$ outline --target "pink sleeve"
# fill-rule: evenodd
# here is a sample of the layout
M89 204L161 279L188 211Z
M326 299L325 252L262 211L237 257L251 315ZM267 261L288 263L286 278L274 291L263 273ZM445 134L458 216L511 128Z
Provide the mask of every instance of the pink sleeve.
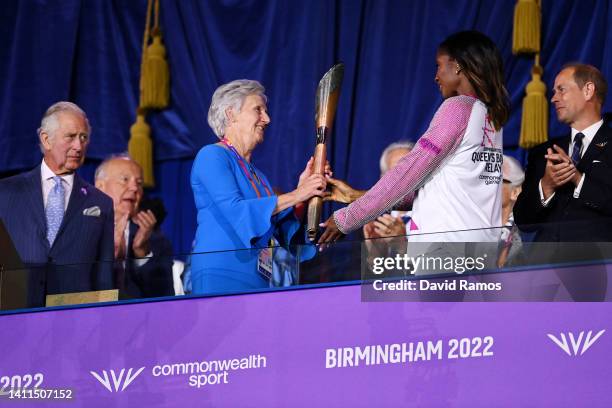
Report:
M412 191L399 200L392 208L394 210L405 211L409 211L416 195L416 191Z
M398 162L397 166L389 171L363 196L348 206L335 212L333 216L340 231L346 234L369 222L398 204L407 205L413 200L415 193L425 182L427 177L440 166L444 159L455 150L463 138L471 113L473 104L477 100L468 96L459 96L446 99L438 109L427 130L417 142L414 149Z

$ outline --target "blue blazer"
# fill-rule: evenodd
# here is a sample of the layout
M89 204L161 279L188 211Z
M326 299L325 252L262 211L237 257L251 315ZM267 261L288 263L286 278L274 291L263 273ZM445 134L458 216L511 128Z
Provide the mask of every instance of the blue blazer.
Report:
M43 306L45 294L52 294L109 289L113 288L114 218L112 199L75 174L73 186L66 212L55 240L51 248L46 238L46 222L41 182L41 170L39 166L31 171L8 178L0 180L0 215L24 264L28 266L30 274L29 285L30 306ZM99 215L85 215L85 209L96 212L95 207L99 208Z

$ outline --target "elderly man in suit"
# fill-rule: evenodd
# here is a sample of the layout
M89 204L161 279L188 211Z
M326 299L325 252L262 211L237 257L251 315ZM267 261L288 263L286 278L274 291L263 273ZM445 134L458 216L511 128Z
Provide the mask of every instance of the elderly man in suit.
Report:
M601 112L607 92L606 80L598 69L590 65L574 63L567 65L560 71L555 80L552 100L559 120L571 126L571 135L547 142L534 148L529 155L525 183L514 209L515 221L522 230L537 231L536 240L548 242L583 242L612 241L612 163L612 129L603 121Z
M40 165L28 172L0 181L0 215L23 262L30 267L29 306L43 306L45 294L53 294L108 289L112 289L113 229L113 209L111 199L74 173L83 163L89 142L91 130L86 114L75 104L68 102L58 102L49 107L45 113L38 131L40 144L44 156Z
M141 167L128 156L123 155L109 158L100 164L95 173L95 186L111 197L113 201L115 218L115 231L114 238L115 256L117 260L115 267L116 286L120 289L121 298L136 298L166 296L174 295L173 279L172 274L173 252L171 244L157 227L157 220L152 210L140 210L143 194L143 172Z

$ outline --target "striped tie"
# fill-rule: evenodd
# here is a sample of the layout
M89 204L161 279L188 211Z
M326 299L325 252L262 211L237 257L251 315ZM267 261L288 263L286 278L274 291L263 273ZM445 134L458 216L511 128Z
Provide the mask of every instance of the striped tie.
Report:
M574 138L574 144L572 154L572 159L573 163L577 166L579 161L580 161L581 156L581 152L583 144L582 140L586 136L582 133L577 133Z
M55 185L48 194L45 212L47 224L47 239L50 246L52 246L62 222L64 214L65 202L65 190L60 176L52 177L55 182Z

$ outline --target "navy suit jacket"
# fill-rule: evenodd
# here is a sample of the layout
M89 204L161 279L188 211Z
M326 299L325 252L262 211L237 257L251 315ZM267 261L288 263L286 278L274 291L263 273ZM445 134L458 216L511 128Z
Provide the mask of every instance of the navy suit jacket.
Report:
M128 245L128 258L125 269L125 273L116 273L120 280L117 284L120 290L120 294L122 298L144 298L166 296L174 296L174 290L172 270L173 260L173 250L170 242L159 229L154 230L149 240L150 250L153 254L144 265L138 266L134 264L134 254L132 248L134 238L139 227L135 224L130 222L130 231Z
M72 190L63 220L53 245L50 247L46 237L46 221L42 191L40 165L31 171L5 179L0 180L0 215L22 260L29 268L31 276L30 281L30 306L43 306L45 294L52 294L109 289L113 287L113 269L114 243L113 239L114 217L112 199L75 174ZM84 210L98 207L100 211L99 216L85 215Z
M575 186L570 182L557 189L549 205L545 207L541 204L538 185L544 174L546 163L544 156L548 148L556 144L567 152L570 141L570 136L546 142L532 149L529 155L525 181L520 195L513 210L515 220L521 230L528 231L537 231L536 240L548 242L612 242L612 130L605 122L594 137L577 166L578 170L586 175L579 197L574 199L573 195ZM536 226L531 224L542 224Z

